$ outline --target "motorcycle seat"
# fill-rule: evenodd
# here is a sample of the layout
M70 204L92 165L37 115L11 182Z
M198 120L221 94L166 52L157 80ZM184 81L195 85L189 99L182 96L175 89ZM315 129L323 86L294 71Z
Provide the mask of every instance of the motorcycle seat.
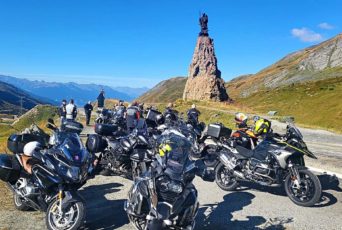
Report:
M251 158L252 157L254 153L253 151L248 149L241 146L236 146L236 149L240 155L247 158Z

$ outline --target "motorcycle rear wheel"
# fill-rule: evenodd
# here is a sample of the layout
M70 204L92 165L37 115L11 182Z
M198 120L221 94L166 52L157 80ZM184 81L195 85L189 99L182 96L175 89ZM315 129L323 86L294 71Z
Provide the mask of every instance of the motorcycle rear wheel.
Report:
M239 184L235 177L230 170L225 167L223 163L219 163L215 169L215 181L216 183L222 190L227 191L231 191L235 190L238 186Z
M30 206L26 205L24 199L20 196L18 194L14 194L13 199L15 208L18 210L22 211L26 211L30 210Z
M301 179L301 183L299 188L295 186L294 181L295 180L292 180L291 174L288 175L285 180L285 189L286 193L291 200L291 201L300 206L309 207L313 206L320 200L322 192L322 190L320 182L317 176L307 169L305 168L297 169Z

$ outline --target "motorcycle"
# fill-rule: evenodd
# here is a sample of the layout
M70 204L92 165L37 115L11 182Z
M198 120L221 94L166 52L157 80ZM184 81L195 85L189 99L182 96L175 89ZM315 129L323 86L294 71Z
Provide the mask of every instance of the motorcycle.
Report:
M268 186L274 185L284 185L287 196L296 204L302 206L312 206L318 202L321 196L322 190L318 177L305 167L304 155L314 159L318 159L307 147L299 130L294 125L289 124L285 135L273 134L266 138L252 150L246 148L238 145L231 139L229 144L225 144L221 145L219 151L225 152L225 156L215 170L215 181L221 189L228 191L234 190L238 185L240 180L245 180Z
M130 221L136 229L142 230L149 229L194 229L195 223L195 218L199 207L197 191L192 182L197 172L197 167L195 161L190 160L189 155L191 151L191 143L187 138L177 131L166 130L160 138L160 142L159 154L155 154L155 159L151 165L150 170L136 178L132 187L129 192L127 200L124 207Z
M14 194L14 205L18 210L25 211L31 209L39 210L46 212L45 221L48 229L59 230L72 230L77 229L83 224L85 217L85 203L77 191L80 188L85 184L89 176L93 171L93 156L88 153L84 147L77 133L73 132L79 129L68 122L64 127L64 131L59 130L54 124L50 122L47 127L54 131L49 140L49 147L42 149L35 149L31 160L35 162L32 166L32 174L29 174L24 168L21 155L24 147L28 140L18 135L11 135L8 141L8 148L15 154L0 154L0 179L5 181Z
M89 135L87 141L87 148L90 153L100 153L99 160L104 170L102 174L106 175L113 173L130 179L134 178L147 170L151 161L151 156L154 154L151 147L149 140L136 129L129 135L123 135L116 133L117 128L113 126L109 128L108 124L104 127L102 123L99 128L96 128L97 134ZM103 128L108 128L108 130L112 129L112 131L103 131Z

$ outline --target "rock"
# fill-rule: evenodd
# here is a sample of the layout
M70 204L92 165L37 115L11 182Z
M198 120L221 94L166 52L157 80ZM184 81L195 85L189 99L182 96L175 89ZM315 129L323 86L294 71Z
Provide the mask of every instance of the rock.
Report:
M192 100L204 100L221 101L225 101L229 100L229 98L224 85L224 81L221 77L221 73L217 66L217 61L214 50L214 45L213 40L208 36L199 36L197 42L194 53L192 61L190 65L188 79L184 89L183 98L185 100L189 99Z

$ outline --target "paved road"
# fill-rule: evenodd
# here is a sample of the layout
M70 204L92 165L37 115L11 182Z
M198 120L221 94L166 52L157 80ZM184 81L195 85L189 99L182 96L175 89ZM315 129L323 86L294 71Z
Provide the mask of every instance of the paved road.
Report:
M328 179L320 175L324 189L322 201L317 207L309 208L305 208L297 206L290 201L285 195L281 188L270 188L255 186L248 184L243 185L237 192L225 192L219 189L215 183L211 183L205 182L200 179L195 179L195 184L199 192L199 200L201 205L196 220L197 222L196 229L201 230L244 229L342 229L342 189L335 183L327 185ZM87 200L87 222L84 229L117 229L124 230L133 229L129 223L126 214L123 209L123 205L128 191L131 185L131 181L115 176L106 177L102 176L98 176L97 178L90 180L84 188L80 191L82 196ZM0 207L0 229L45 229L44 214L39 212L21 212L14 210L11 205L7 205ZM11 198L8 192L8 199Z
M251 184L245 183L235 192L226 192L219 189L215 183L204 182L200 179L195 179L195 185L199 192L200 208L196 220L197 222L196 229L201 230L216 229L214 230L236 229L342 229L342 187L337 180L331 181L329 176L325 175L319 175L323 189L323 196L321 202L314 207L308 208L297 206L288 199L281 188L273 188L258 186ZM94 179L90 180L87 184L80 192L83 197L87 200L87 221L85 225L85 229L117 229L126 230L134 228L128 222L127 216L123 209L123 205L129 189L131 185L131 181L119 177L113 176L106 177L99 176ZM0 199L0 229L45 229L44 214L39 212L21 212L14 210L11 201L11 193L0 184L0 196L6 199ZM86 132L91 132L92 127L86 127ZM314 140L315 134L311 139Z

